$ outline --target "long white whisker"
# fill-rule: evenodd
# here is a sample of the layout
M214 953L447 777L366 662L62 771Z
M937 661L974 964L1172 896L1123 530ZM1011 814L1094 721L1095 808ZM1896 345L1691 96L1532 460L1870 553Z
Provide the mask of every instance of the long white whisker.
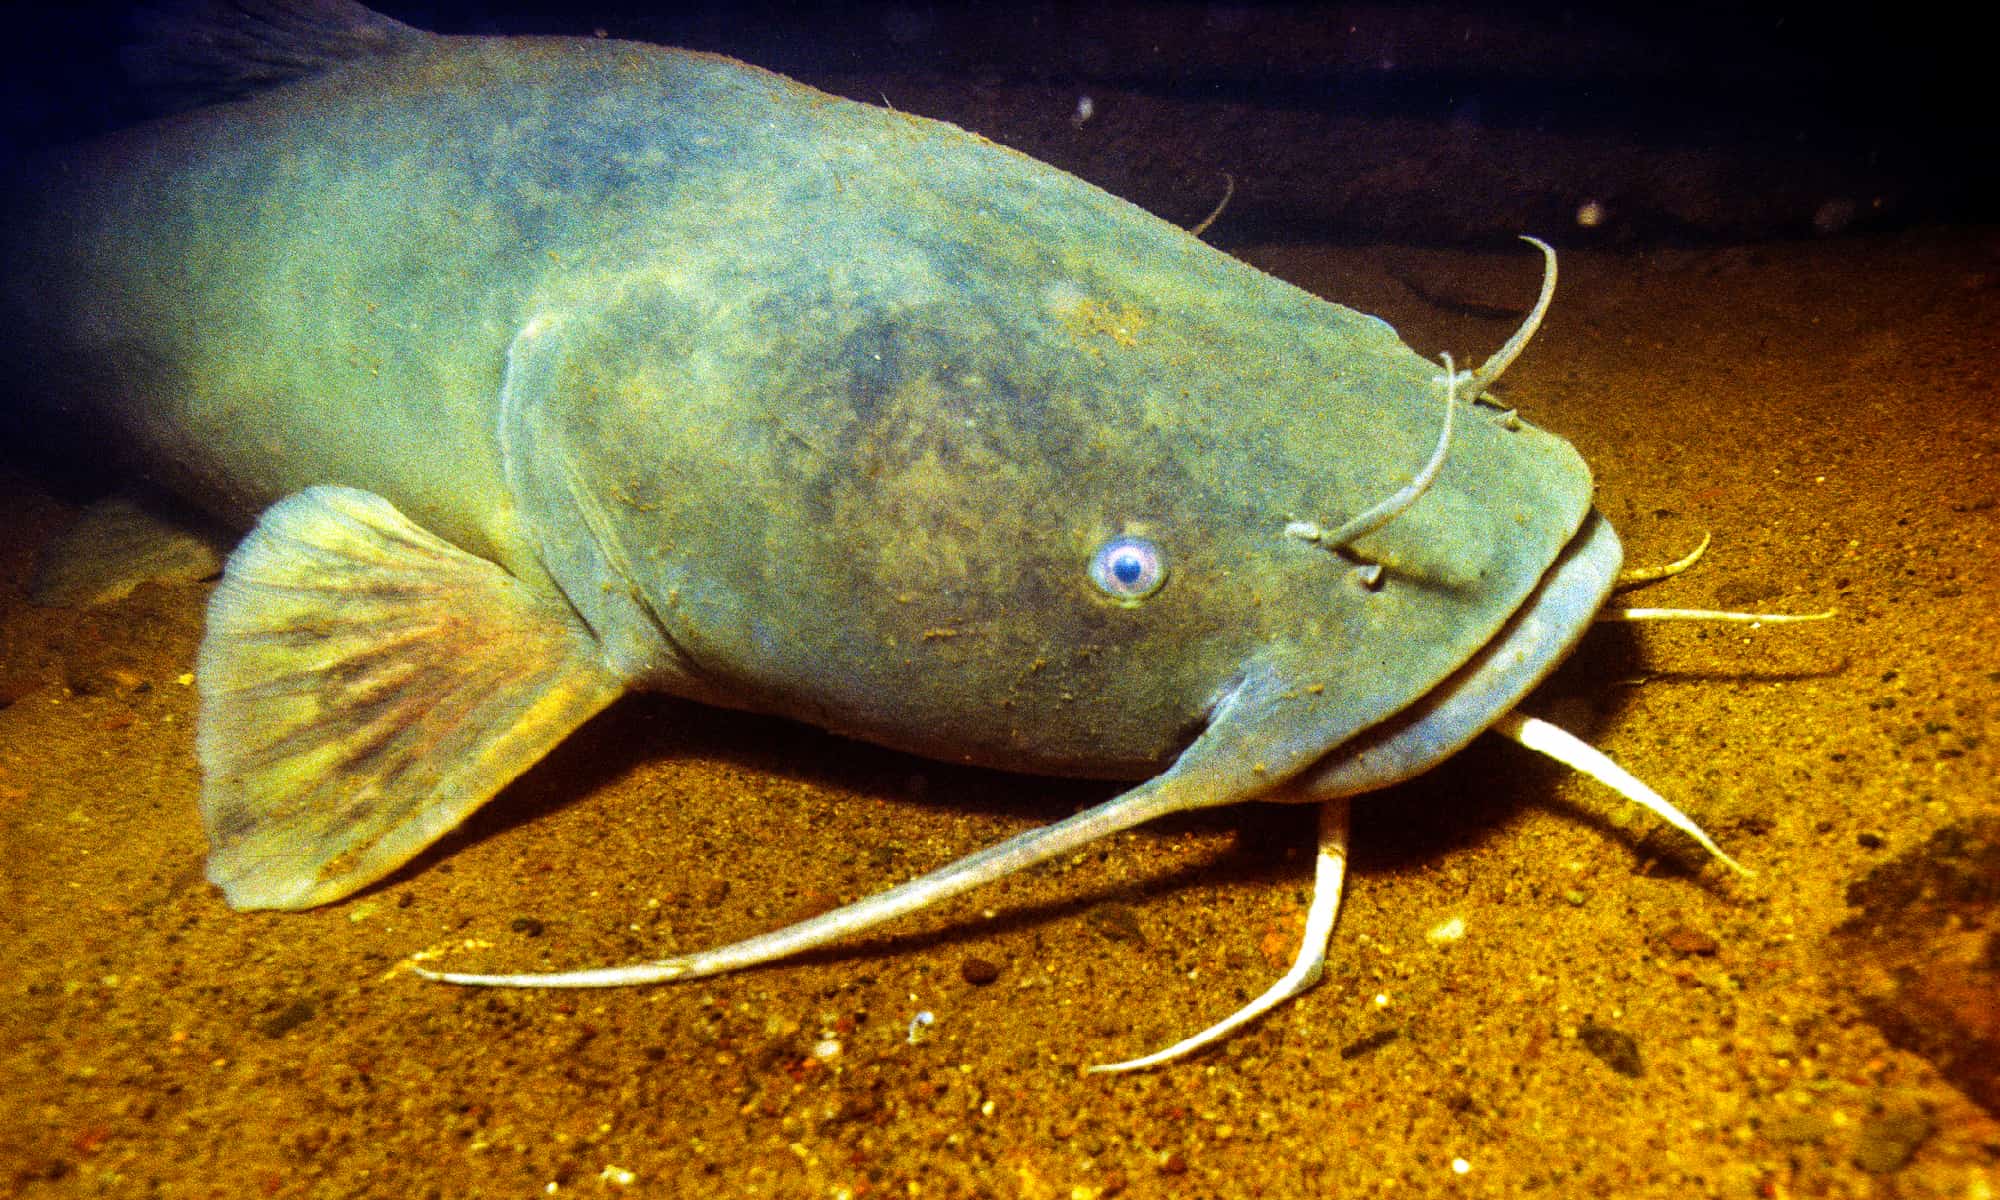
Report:
M1539 328L1551 305L1557 281L1556 255L1552 247L1535 237L1524 235L1520 238L1541 250L1545 260L1545 272L1541 290L1536 304L1524 322L1502 347L1471 374L1467 395L1475 403L1518 357Z
M1821 621L1833 618L1838 610L1830 609L1818 613L1800 614L1755 613L1712 610L1665 608L1606 608L1599 610L1594 619L1599 622L1631 622L1677 620L1780 624Z
M1629 568L1620 573L1614 585L1618 589L1628 588L1665 579L1691 568L1702 558L1712 541L1712 533L1704 532L1702 539L1695 549L1683 558L1662 566Z
M1177 1059L1217 1041L1315 985L1322 976L1328 948L1340 906L1347 858L1349 803L1344 797L1323 802L1320 812L1314 889L1301 942L1290 970L1263 993L1221 1021L1170 1046L1140 1058L1088 1067L1088 1073L1115 1073L1145 1069Z
M1703 830L1669 801L1599 751L1559 727L1540 719L1510 710L1494 722L1490 728L1528 748L1548 756L1595 779L1648 810L1697 841L1709 853L1737 873L1748 876L1753 874L1721 849Z

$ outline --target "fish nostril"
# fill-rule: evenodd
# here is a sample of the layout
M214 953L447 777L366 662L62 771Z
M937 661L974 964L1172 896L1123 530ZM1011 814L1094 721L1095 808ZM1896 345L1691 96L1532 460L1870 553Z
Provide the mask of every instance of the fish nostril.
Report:
M1323 528L1316 523L1307 521L1294 521L1287 524L1283 534L1323 549L1332 555L1349 563L1348 581L1357 589L1369 592L1380 591L1384 572L1382 564L1364 559L1353 548L1336 544L1329 540Z

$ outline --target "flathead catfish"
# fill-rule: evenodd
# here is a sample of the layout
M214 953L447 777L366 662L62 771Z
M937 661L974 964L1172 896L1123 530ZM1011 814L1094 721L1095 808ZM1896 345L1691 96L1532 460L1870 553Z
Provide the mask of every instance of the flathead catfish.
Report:
M1484 397L1546 310L1555 283L1552 251L1535 315L1476 372L1420 358L1384 323L1283 284L1093 186L949 125L834 97L714 55L613 40L435 37L340 1L261 5L257 27L197 41L214 63L290 64L232 99L172 115L61 156L37 173L6 233L10 383L126 447L150 478L248 530L214 595L197 668L208 873L235 908L302 908L334 901L396 869L623 692L640 688L789 717L921 755L1030 772L1142 781L1118 797L868 900L733 947L626 968L552 976L445 976L459 981L598 985L710 974L818 944L1168 812L1266 798L1324 803L1318 894L1300 962L1269 994L1174 1053L1237 1025L1316 979L1338 899L1348 796L1422 772L1488 727L1523 733L1512 706L1569 648L1604 600L1622 557L1577 453Z

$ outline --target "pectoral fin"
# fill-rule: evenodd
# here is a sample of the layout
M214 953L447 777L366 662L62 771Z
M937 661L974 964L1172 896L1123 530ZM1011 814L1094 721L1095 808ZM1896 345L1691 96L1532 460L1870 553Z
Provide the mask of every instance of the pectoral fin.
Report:
M544 597L492 563L468 554L418 527L379 496L347 488L315 486L274 505L231 557L211 605L197 670L201 701L198 744L204 775L202 809L211 847L207 873L237 909L308 907L340 898L390 872L458 823L623 690L591 633L559 599Z

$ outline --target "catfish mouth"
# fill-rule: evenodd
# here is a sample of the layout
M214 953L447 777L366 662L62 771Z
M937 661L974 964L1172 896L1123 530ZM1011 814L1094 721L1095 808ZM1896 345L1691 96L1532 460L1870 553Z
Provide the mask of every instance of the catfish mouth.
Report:
M1327 800L1377 789L1419 774L1455 753L1511 709L1567 655L1608 596L1622 563L1622 548L1609 523L1593 508L1575 535L1514 613L1487 643L1454 672L1413 703L1333 749L1297 777L1296 786L1306 799Z

